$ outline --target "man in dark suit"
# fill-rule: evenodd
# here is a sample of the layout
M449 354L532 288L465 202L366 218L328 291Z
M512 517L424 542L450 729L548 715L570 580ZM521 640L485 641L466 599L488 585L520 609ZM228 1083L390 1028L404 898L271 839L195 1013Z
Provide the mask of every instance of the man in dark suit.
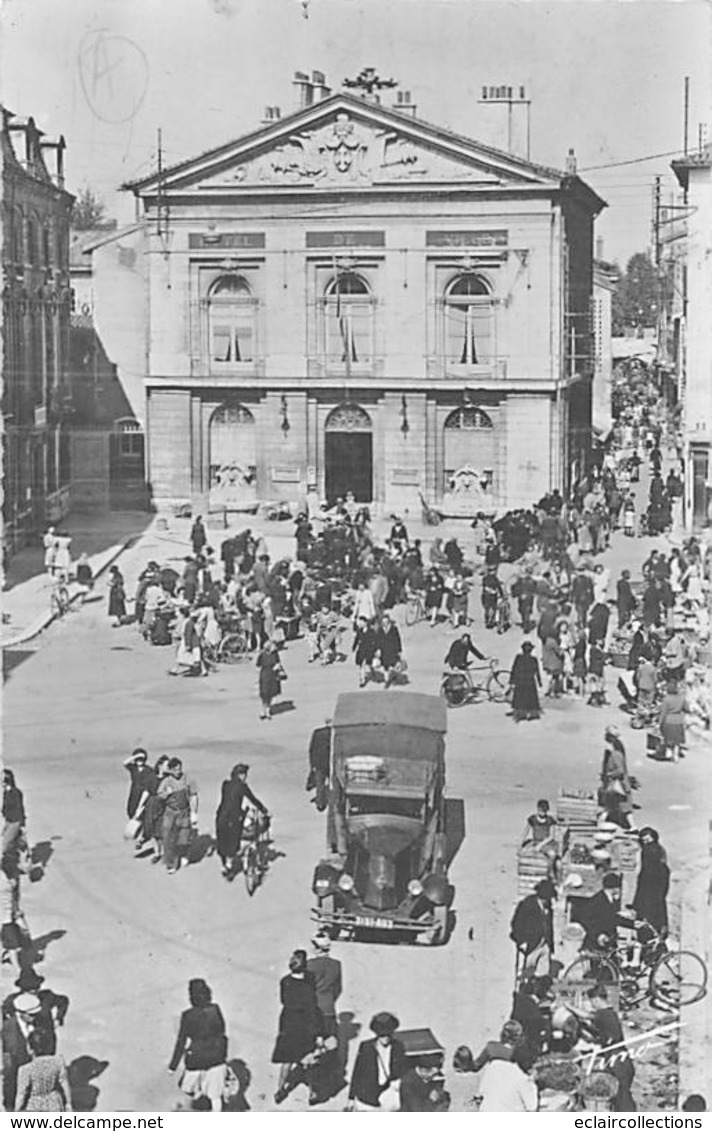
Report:
M582 950L592 950L605 951L617 947L617 932L619 926L626 925L631 922L619 913L621 886L620 877L613 873L607 873L603 878L602 889L585 902L580 912L580 920L586 931L582 946Z
M3 1104L6 1111L14 1111L19 1068L32 1059L29 1049L28 1038L35 1026L35 1021L40 1012L41 1003L35 994L24 992L14 997L10 1015L4 1018L2 1025Z
M342 991L342 966L338 960L330 956L331 939L328 934L320 932L312 940L315 955L307 961L307 976L311 976L316 991L317 1003L323 1019L323 1036L328 1039L337 1037L336 1003ZM336 1094L343 1080L343 1076L340 1070L338 1046L323 1055L312 1077L312 1093L310 1104L323 1102Z
M548 880L542 880L536 886L534 893L521 900L515 909L510 928L510 937L523 957L523 976L548 975L553 951L553 936L552 901L556 893L553 884Z
M347 1111L387 1111L392 1112L400 1110L400 1091L398 1083L408 1068L404 1045L393 1036L401 1023L391 1013L383 1012L372 1017L370 1027L375 1035L373 1039L362 1042L359 1047L352 1074Z
M29 966L21 971L15 982L18 991L5 997L2 1007L2 1015L4 1020L13 1016L15 1012L15 1003L18 998L28 994L34 995L39 1001L39 1010L31 1015L33 1028L43 1028L50 1036L50 1055L56 1053L56 1026L62 1026L69 1008L69 999L66 995L57 994L50 990L41 988L45 978Z
M306 784L307 791L314 790L313 801L318 811L322 812L328 804L328 798L330 775L331 719L325 719L325 725L317 728L312 732L309 748L309 771Z

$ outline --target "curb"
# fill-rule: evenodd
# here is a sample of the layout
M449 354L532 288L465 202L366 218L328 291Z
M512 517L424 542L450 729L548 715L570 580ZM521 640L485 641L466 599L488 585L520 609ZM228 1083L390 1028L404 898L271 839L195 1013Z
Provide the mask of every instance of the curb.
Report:
M58 612L47 611L34 620L28 627L15 636L4 641L0 647L4 650L13 648L34 638L60 616ZM100 577L123 553L134 545L140 536L132 536L127 539L111 553L96 571L94 575L95 579ZM73 605L80 595L80 590L70 593L69 606ZM76 586L76 582L69 584Z

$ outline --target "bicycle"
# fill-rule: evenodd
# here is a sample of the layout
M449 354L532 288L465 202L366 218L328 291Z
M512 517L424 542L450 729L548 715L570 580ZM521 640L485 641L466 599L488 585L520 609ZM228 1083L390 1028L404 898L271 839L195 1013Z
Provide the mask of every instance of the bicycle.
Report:
M250 658L249 640L246 634L242 632L228 632L222 638L215 652L215 658L217 662L230 664L239 663Z
M254 809L250 809L245 819L242 832L243 844L241 851L242 870L248 895L252 896L260 885L269 868L271 839L270 832L271 816Z
M510 672L499 669L499 661L495 658L490 658L486 664L455 671L447 671L443 674L440 691L449 706L456 707L469 702L479 702L485 695L490 702L502 703L506 701L508 691ZM474 675L479 672L483 672L481 676Z
M708 970L702 958L694 952L682 949L669 950L666 940L646 919L632 925L636 941L622 943L603 951L584 951L563 973L564 980L576 982L593 982L619 987L621 1009L629 1010L646 1000L661 1003L669 1008L678 1008L698 1002L707 992Z
M405 622L407 626L411 627L420 621L427 619L427 614L422 594L418 590L408 596L405 611Z
M52 615L61 617L69 611L70 605L70 593L68 588L65 583L60 582L53 587L50 596L50 610Z

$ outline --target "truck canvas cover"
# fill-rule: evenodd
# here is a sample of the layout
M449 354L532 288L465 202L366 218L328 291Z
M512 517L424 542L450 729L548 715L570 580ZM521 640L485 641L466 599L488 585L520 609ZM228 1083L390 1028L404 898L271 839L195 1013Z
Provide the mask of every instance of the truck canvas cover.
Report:
M401 759L412 762L440 764L444 757L444 735L447 725L445 704L440 697L414 693L380 691L347 693L339 696L332 722L334 766L337 773L347 759L366 754L386 759Z

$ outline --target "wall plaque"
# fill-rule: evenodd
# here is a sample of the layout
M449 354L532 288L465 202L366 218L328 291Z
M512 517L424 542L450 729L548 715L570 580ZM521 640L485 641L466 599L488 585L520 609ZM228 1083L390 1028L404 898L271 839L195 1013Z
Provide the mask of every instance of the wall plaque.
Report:
M474 231L452 230L426 231L426 247L473 247L477 248L508 247L508 230L484 230Z
M385 233L381 231L358 231L319 231L306 233L306 245L307 249L330 248L375 247L385 247Z
M271 467L271 481L277 483L296 483L300 482L300 469L296 467Z
M231 232L227 233L189 233L189 249L252 249L265 247L265 234L258 232L239 233Z
M392 471L391 480L394 485L405 485L418 486L420 482L420 471L416 468L394 468Z

